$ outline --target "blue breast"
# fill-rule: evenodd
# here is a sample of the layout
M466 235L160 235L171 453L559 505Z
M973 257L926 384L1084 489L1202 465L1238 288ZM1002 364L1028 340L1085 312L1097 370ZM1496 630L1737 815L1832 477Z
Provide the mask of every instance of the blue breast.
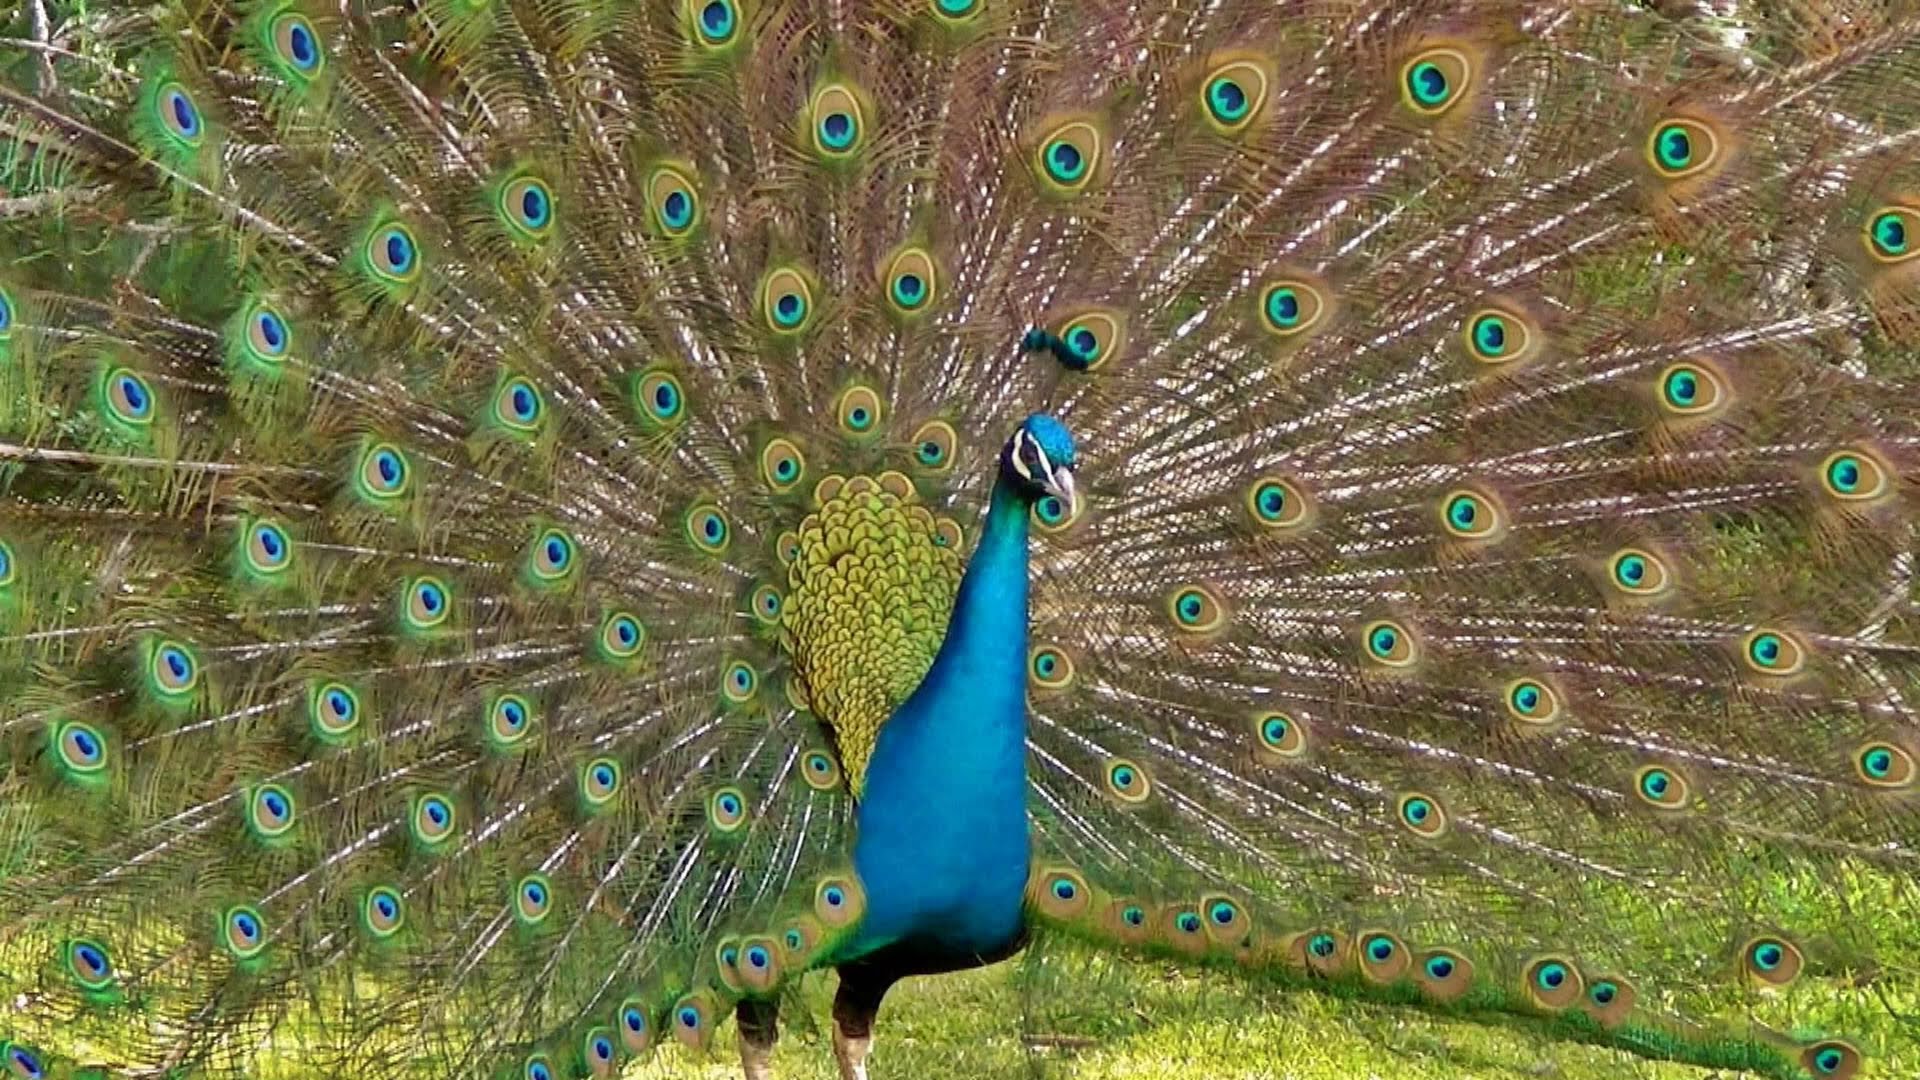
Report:
M1020 933L1030 849L1025 799L1025 671L1027 643L1027 507L1004 481L996 486L980 545L964 575L946 638L923 683L881 728L868 768L864 795L856 813L855 868L866 890L868 909L859 934L839 957L848 960L894 943L911 943L920 953L952 953L956 962L1003 949Z

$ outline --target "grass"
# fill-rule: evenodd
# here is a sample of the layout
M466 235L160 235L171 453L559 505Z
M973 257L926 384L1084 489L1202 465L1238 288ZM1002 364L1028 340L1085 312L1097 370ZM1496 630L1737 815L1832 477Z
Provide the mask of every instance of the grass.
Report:
M977 971L904 983L889 996L876 1032L872 1080L1070 1080L1457 1080L1461 1078L1527 1078L1531 1080L1732 1080L1736 1073L1640 1059L1621 1051L1550 1041L1529 1027L1495 1026L1305 992L1283 992L1225 974L1094 955L1071 946ZM787 1003L775 1064L779 1080L835 1080L827 1017L832 990L831 976L809 976L797 1002ZM736 1080L740 1074L729 1023L705 1055L673 1045L626 1069L628 1080ZM1884 1078L1920 1075L1920 1037L1882 1011L1883 1030L1848 1033L1876 1052L1865 1076Z

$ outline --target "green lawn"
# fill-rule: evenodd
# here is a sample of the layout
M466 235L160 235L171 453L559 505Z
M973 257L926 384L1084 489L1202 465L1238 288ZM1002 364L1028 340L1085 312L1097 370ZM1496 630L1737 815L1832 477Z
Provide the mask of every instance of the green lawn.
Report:
M978 972L909 981L889 996L876 1035L872 1080L997 1080L1014 1076L1044 1080L1416 1080L1505 1077L1560 1080L1733 1080L1728 1072L1646 1061L1623 1052L1549 1041L1532 1029L1486 1025L1304 992L1283 992L1222 973L1189 970L1164 963L1113 960L1066 948L1038 960L1019 959ZM836 1076L827 1035L832 976L809 976L803 994L807 1016L788 1006L776 1064L780 1080L833 1080ZM739 1077L730 1022L704 1057L674 1045L627 1069L626 1078L719 1080ZM1880 1029L1846 1033L1875 1054L1864 1075L1891 1080L1920 1076L1920 1035L1882 1010Z

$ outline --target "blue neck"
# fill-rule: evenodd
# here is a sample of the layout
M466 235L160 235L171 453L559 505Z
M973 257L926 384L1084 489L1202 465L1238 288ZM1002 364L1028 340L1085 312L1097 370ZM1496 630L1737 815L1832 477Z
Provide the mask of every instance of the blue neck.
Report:
M981 540L964 574L947 634L927 678L931 682L943 667L965 662L1012 663L1020 675L1023 700L1024 696L1028 619L1028 559L1029 517L1027 501L1015 490L1015 483L1003 474L994 486ZM1024 706L1019 714L1024 742Z

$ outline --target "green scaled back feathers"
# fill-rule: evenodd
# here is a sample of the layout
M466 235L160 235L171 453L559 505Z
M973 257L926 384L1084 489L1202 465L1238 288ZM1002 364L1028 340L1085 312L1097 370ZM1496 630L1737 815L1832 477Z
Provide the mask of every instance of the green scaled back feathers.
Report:
M1384 3L682 0L640 2L181 0L126 11L48 0L0 19L0 509L0 1001L0 1069L246 1076L263 1057L342 1076L607 1076L670 1037L704 1048L737 1002L777 998L854 934L867 898L848 858L872 743L938 651L1008 434L1042 409L1074 429L1081 499L1034 505L1028 738L1034 928L1272 983L1468 1017L1701 1066L1782 1078L1910 1075L1920 964L1906 913L1920 907L1920 589L1915 583L1920 398L1920 13L1905 5ZM1861 1034L1851 1020L1902 1001L1908 1017Z

